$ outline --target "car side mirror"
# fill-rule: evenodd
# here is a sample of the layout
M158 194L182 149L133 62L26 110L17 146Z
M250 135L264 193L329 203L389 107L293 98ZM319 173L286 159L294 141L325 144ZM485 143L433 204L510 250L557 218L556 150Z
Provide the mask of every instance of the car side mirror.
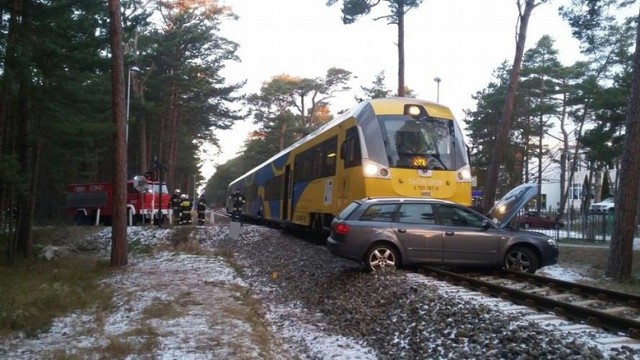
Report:
M482 228L485 228L486 229L490 227L489 221L485 219L483 219L482 224Z

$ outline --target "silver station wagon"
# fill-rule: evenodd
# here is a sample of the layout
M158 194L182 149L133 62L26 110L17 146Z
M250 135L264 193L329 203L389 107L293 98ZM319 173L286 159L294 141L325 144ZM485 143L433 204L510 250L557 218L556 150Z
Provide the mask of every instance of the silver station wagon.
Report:
M537 192L537 184L523 184L506 194L492 209L490 214L497 222L467 207L446 201L422 198L368 198L351 202L331 223L331 233L327 241L328 248L334 255L364 262L367 271L376 271L386 267L397 267L420 264L503 268L533 273L542 266L557 264L558 248L555 240L541 233L517 230L508 225L516 214Z

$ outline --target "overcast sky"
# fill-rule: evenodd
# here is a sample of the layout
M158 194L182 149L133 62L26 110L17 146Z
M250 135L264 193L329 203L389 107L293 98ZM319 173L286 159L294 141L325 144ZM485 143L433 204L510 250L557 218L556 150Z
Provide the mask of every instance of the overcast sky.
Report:
M240 63L229 63L223 74L232 82L246 80L245 93L257 93L264 82L279 74L313 78L324 76L329 68L338 67L351 71L356 78L350 84L353 90L330 101L332 113L355 106L355 94L362 96L361 86L370 86L376 74L385 70L387 87L395 92L397 88L397 27L372 18L388 13L386 2L378 6L378 10L350 25L342 24L340 9L342 1L331 7L326 7L326 0L224 0L240 18L236 21L225 21L222 26L223 36L239 44ZM487 86L492 77L492 72L505 60L512 64L515 48L515 30L517 26L517 13L516 0L424 0L420 7L409 12L405 21L405 83L422 99L436 101L437 89L436 76L440 79L439 102L449 107L461 123L465 110L476 107L470 96ZM561 62L569 65L579 58L579 44L572 38L569 26L558 16L558 7L568 0L552 0L536 8L530 20L526 48L532 47L545 33L555 39ZM211 158L214 163L222 163L235 155L252 127L250 120L239 124L231 131L219 132L225 152ZM206 166L203 173L208 177L212 172L211 166Z

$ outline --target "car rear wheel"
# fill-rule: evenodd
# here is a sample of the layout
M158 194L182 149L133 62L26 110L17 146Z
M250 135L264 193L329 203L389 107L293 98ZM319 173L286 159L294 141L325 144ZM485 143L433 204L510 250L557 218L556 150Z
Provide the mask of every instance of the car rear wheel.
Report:
M505 269L509 270L522 272L533 273L539 268L539 262L537 257L535 253L530 248L520 246L516 246L508 251L505 257L504 264Z
M397 252L393 246L386 244L379 244L372 247L367 253L365 259L365 266L367 271L375 272L398 268L400 264Z

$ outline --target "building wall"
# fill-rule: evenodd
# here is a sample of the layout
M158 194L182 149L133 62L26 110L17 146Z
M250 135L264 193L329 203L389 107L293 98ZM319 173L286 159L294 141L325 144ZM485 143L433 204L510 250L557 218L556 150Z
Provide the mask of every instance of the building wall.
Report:
M560 189L559 176L555 179L544 183L542 185L541 193L546 196L546 205L545 210L549 212L557 212L559 208L562 189ZM572 208L576 211L580 211L583 199L583 185L585 176L588 176L588 172L584 171L579 171L574 174L572 191L570 190L567 202L566 210L568 211ZM613 188L616 181L617 174L617 170L607 170L611 181L610 186ZM593 189L590 190L593 194Z

